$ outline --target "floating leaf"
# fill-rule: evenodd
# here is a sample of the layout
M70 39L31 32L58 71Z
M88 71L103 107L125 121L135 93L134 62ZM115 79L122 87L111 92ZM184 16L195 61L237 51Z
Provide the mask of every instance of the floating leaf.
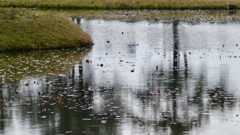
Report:
M159 95L161 91L160 88L158 88L157 92Z
M213 99L215 95L216 94L212 93L208 96Z
M29 83L26 83L25 86L29 86Z

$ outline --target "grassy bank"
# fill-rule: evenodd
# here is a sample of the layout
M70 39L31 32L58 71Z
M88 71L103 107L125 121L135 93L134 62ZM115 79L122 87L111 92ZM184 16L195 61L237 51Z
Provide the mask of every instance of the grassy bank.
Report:
M28 7L47 8L70 9L226 9L227 0L1 0L0 6L5 7ZM240 7L240 1L238 0L228 0L230 4L236 5L236 6Z
M54 13L48 12L44 12L27 9L6 9L0 8L0 36L1 34L0 43L0 52L5 51L28 50L51 49L64 48L68 48L84 46L91 45L92 41L88 34L82 31L78 26L68 19L60 15Z

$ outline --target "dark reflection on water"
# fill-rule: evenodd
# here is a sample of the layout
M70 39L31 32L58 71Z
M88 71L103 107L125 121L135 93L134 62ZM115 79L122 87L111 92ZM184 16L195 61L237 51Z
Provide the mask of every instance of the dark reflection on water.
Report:
M94 46L89 54L76 64L72 69L65 71L56 76L43 74L25 76L17 82L6 82L7 75L1 78L1 118L0 122L1 134L72 134L135 135L144 135L148 134L155 135L162 134L166 135L199 134L238 134L239 130L240 115L239 102L240 94L239 90L240 72L238 73L240 57L239 49L240 39L238 32L240 25L234 23L224 24L212 24L206 23L193 25L176 21L169 23L144 21L132 23L115 21L93 20L82 19L78 21L83 29L89 33L93 39Z

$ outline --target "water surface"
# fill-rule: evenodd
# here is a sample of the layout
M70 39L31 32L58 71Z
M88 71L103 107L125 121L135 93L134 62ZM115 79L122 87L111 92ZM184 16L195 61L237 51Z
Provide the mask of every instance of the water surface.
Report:
M157 21L153 22L145 21L134 22L108 21L100 19L90 20L83 19L74 21L93 37L94 46L87 56L81 59L81 56L75 55L79 60L70 64L67 69L53 75L48 73L53 72L52 68L43 70L47 72L43 74L35 73L21 76L17 79L2 71L16 66L17 62L11 63L16 57L11 55L1 55L1 63L5 63L1 73L1 109L0 132L4 135L15 134L19 135L34 134L54 134L123 135L180 135L184 134L199 135L214 134L219 135L238 134L240 118L239 98L240 94L239 88L240 74L238 70L240 66L240 37L238 33L240 28L239 23L203 23L193 24L175 20L167 22ZM62 68L73 57L71 52L65 56L55 58L59 63L57 67ZM23 64L18 70L22 71L27 65ZM67 51L62 51L51 56L57 56ZM18 53L18 58L27 56ZM42 59L51 62L54 58L46 59ZM31 61L31 54L26 57ZM35 57L34 61L42 61ZM81 54L80 51L73 54ZM16 81L6 81L12 79Z

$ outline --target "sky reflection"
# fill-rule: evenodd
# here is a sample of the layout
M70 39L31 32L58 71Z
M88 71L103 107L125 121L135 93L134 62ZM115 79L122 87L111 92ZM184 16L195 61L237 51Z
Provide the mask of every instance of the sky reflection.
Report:
M19 81L6 82L4 77L1 78L1 99L5 99L1 106L1 134L88 134L144 135L148 134L153 135L161 134L169 135L195 134L193 135L214 134L222 135L229 134L238 134L239 130L239 90L240 71L238 73L240 57L239 49L240 39L236 33L240 26L234 23L224 24L211 23L191 24L176 21L171 23L142 21L138 22L129 22L81 19L79 25L93 37L94 46L87 56L70 66L69 70L65 70L58 75L38 75L25 76ZM67 55L58 59L74 58ZM58 56L61 52L54 54Z

